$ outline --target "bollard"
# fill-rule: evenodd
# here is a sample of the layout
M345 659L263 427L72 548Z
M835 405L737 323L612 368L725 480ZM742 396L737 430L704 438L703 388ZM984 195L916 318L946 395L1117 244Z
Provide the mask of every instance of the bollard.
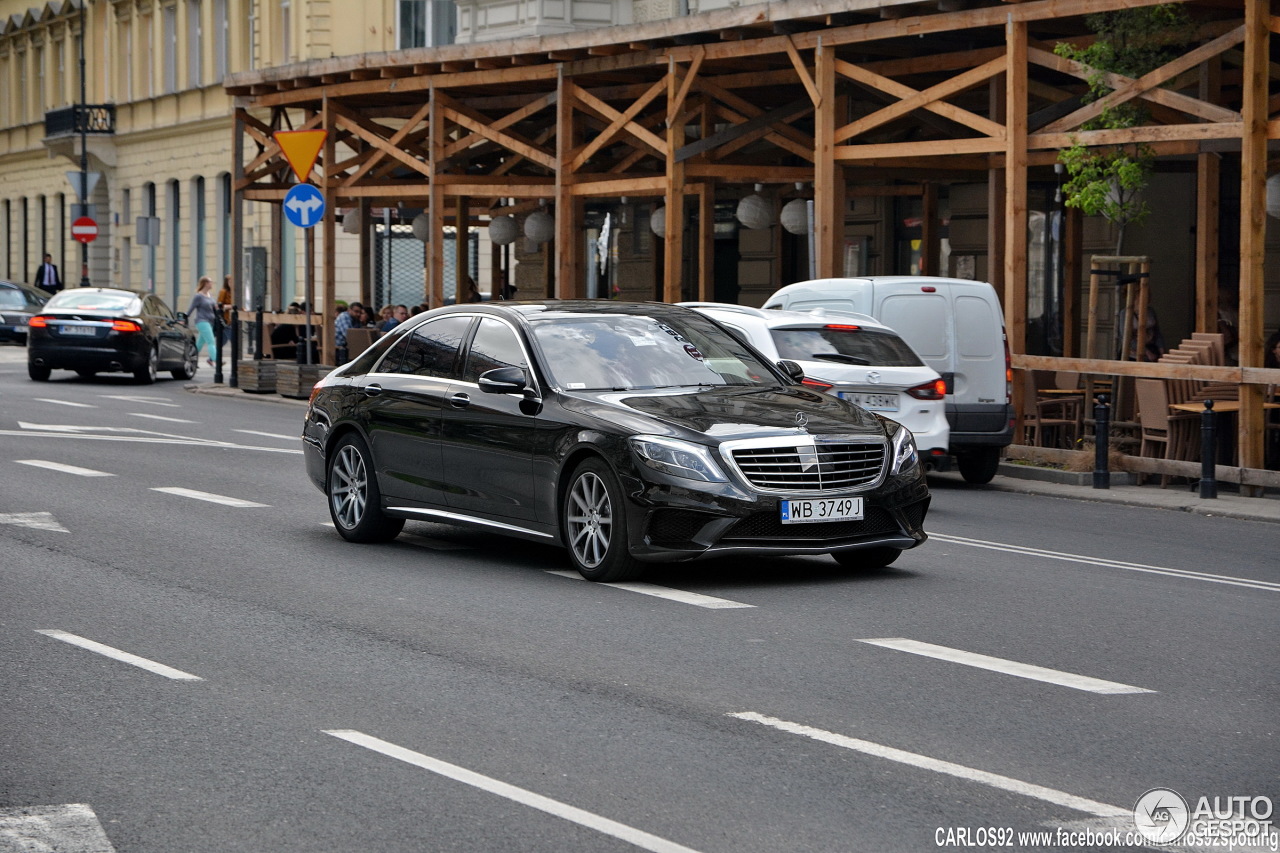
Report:
M240 357L241 344L240 337L240 327L238 307L234 306L231 308L232 314L232 352L231 371L229 383L229 387L234 388L238 388L238 365Z
M259 360L263 359L263 340L264 312L262 304L260 302L255 313L254 340L254 360Z
M1205 408L1201 416L1201 444L1202 470L1199 486L1199 497L1217 499L1216 466L1216 414L1213 410L1214 400L1208 399L1204 401Z
M226 327L223 319L221 305L215 313L214 325L215 343L215 370L213 380L215 384L222 384L224 380L223 369L224 345L224 331Z
M1094 415L1095 421L1095 468L1093 474L1093 489L1109 489L1110 485L1109 456L1109 426L1110 410L1107 394L1099 394L1095 399Z

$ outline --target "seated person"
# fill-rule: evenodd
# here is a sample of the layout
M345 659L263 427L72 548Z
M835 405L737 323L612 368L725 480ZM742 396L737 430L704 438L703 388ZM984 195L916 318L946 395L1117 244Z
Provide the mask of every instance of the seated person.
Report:
M301 339L298 327L294 324L276 324L270 334L271 353L273 358L279 360L292 360L297 358L297 345ZM291 303L286 312L290 314L302 314L301 308L295 303Z

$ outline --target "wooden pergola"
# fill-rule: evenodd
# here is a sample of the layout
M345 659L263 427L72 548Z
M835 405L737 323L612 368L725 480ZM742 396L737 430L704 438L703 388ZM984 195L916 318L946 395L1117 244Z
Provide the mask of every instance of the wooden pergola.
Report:
M903 181L921 183L925 247L930 247L931 181L985 179L989 188L989 274L1002 296L1015 367L1224 381L1241 384L1239 481L1247 486L1271 482L1263 467L1263 386L1280 382L1280 371L1263 371L1263 272L1268 144L1280 136L1280 70L1269 40L1280 28L1267 0L1208 0L1187 4L1198 26L1197 44L1176 60L1135 80L1110 74L1111 95L1089 104L1082 97L1090 70L1054 54L1054 44L1091 40L1084 15L1150 4L1149 0L937 0L933 3L795 0L664 21L547 37L345 57L234 75L225 85L235 97L235 241L241 241L241 200L273 202L275 223L290 179L272 131L321 127L329 132L313 180L324 193L322 304L334 304L336 209L405 203L425 209L432 234L549 202L556 218L547 294L568 299L583 295L582 210L590 198L653 197L665 204L661 298L712 298L714 210L717 186L811 183L814 206L814 260L818 278L841 275L846 203L855 195L900 193ZM1031 172L1050 170L1061 149L1077 141L1092 147L1143 142L1159 156L1196 160L1196 329L1216 331L1219 220L1238 216L1240 235L1240 367L1177 366L1080 358L1068 342L1065 358L1025 355L1028 182ZM1138 99L1147 107L1148 123L1124 130L1081 130L1106 107ZM1239 212L1218 210L1218 167L1223 155L1240 157L1242 179ZM436 239L428 247L425 292L429 305L443 304L444 250ZM1068 256L1067 287L1077 286L1083 273L1080 255ZM697 237L684 244L690 208L696 209ZM684 282L685 257L693 258L697 281ZM1069 297L1064 304L1066 329L1076 328ZM939 273L926 248L924 271ZM332 364L331 342L322 357Z

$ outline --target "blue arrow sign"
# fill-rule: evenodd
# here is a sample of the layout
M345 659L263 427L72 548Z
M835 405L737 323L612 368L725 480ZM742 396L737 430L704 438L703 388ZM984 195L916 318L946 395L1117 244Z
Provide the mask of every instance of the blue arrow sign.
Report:
M322 194L313 184L295 184L287 193L284 202L284 212L286 217L291 223L300 228L310 228L319 223L323 217L325 210L325 202Z

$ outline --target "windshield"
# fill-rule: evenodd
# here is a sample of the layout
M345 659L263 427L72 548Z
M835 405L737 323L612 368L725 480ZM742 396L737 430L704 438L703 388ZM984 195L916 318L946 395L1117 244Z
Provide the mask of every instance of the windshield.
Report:
M31 306L34 302L28 299L23 292L17 289L9 288L0 288L0 308L12 310L22 310Z
M534 336L545 356L553 383L567 390L635 390L661 388L739 385L775 385L779 381L767 366L741 344L705 318L690 312L688 316L664 316L661 320L643 315L609 314L544 315L530 320Z
M87 291L77 288L62 291L52 297L46 305L46 309L53 310L113 311L136 315L141 311L141 300L132 293Z
M819 360L840 363L891 367L920 366L924 364L909 345L894 333L869 329L827 327L796 329L772 329L772 336L781 358L803 361Z

